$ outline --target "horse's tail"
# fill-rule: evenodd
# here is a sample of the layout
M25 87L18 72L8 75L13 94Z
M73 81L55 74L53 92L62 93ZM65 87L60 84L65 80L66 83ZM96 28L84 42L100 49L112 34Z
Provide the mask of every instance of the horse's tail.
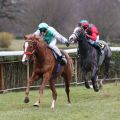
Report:
M65 55L65 56L67 59L67 61L70 66L71 72L73 73L71 73L73 77L74 73L74 66L72 58L68 55L68 53L63 50L60 51Z

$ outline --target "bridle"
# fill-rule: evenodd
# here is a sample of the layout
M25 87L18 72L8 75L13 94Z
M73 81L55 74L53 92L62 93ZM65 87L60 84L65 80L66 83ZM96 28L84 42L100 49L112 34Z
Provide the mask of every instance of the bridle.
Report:
M29 40L25 40L25 42L32 43L32 47L33 47L32 51L28 52L23 51L25 52L23 54L30 56L32 56L35 52L37 48L38 50L38 44L37 40L35 41Z

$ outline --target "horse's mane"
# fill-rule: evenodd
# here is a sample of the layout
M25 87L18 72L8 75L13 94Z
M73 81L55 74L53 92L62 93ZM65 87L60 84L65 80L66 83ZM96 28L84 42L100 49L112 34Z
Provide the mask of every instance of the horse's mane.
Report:
M40 44L38 45L45 45L47 47L48 46L46 42L44 41L43 37L33 34L27 34L29 35L25 35L24 38L24 39L30 41L28 40L32 41L36 41Z
M77 38L80 40L78 40L79 48L80 49L84 52L88 53L90 51L91 53L94 49L97 50L91 45L90 44L87 39L87 37L84 30L81 30L82 37Z

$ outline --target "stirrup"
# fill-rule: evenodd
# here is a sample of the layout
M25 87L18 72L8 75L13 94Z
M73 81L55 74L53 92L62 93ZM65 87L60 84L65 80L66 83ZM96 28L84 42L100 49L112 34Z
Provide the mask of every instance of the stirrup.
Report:
M66 60L65 56L61 56L60 59L60 64L63 65L67 64L67 60Z

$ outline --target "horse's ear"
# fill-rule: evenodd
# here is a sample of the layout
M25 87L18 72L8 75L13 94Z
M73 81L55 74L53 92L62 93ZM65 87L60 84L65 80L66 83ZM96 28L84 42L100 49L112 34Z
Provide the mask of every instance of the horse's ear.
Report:
M32 36L35 40L36 39L36 35L34 34L32 34Z
M24 35L24 39L27 40L27 35Z

